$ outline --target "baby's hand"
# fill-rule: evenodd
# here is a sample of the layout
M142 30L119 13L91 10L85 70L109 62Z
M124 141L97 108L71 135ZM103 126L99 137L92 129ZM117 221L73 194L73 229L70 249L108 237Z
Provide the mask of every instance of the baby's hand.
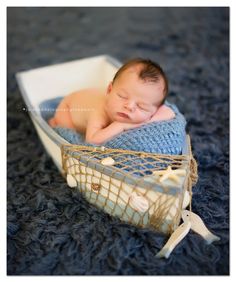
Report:
M157 121L161 121L173 119L175 116L175 114L173 110L169 107L165 105L161 105L163 106L160 106L158 110L156 112L148 122L148 123Z

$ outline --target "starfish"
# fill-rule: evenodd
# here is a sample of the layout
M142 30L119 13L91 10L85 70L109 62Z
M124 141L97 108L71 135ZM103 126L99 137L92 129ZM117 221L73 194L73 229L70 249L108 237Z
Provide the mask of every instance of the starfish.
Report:
M180 182L179 176L185 176L186 174L186 170L182 169L180 169L172 170L171 166L167 166L169 167L165 170L153 171L153 174L156 175L161 176L160 179L161 184L163 182L167 179L170 179L179 184Z

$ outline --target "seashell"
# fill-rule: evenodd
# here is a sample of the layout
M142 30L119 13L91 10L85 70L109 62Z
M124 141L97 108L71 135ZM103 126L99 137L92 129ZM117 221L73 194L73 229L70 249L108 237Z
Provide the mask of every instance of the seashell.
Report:
M135 210L138 211L143 212L147 211L149 207L149 203L147 199L144 197L140 195L139 195L135 192L134 192L130 195L129 202L130 206Z
M111 157L106 157L108 158L105 158L101 160L101 164L108 166L111 166L115 164L114 158L113 160Z
M101 185L97 183L93 183L92 182L91 187L94 192L98 192L100 190L101 186Z
M75 178L70 174L67 174L67 182L68 186L72 188L77 187L77 182Z
M188 191L185 191L184 196L184 197L182 205L182 209L185 209L190 203L190 195Z
M164 170L153 171L153 175L158 176L160 176L160 178L159 180L161 183L168 179L170 179L175 182L175 183L180 184L180 176L185 176L186 174L186 170L182 169L175 169L173 170L171 166L168 166L168 168Z

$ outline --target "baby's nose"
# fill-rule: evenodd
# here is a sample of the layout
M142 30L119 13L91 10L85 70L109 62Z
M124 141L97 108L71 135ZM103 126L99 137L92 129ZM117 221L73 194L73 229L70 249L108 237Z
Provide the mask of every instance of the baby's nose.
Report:
M132 112L133 111L135 110L135 105L136 107L135 103L130 101L131 102L128 102L124 105L127 110Z

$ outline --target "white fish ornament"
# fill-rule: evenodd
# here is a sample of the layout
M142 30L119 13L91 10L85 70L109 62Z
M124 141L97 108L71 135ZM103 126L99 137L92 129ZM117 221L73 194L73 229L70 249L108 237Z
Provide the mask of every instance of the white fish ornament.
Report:
M163 257L168 258L175 247L188 233L191 227L191 222L189 221L185 221L187 222L182 223L172 234L167 242L161 250L156 256L156 257L161 258Z
M200 217L196 214L192 212L187 210L183 210L182 213L182 218L185 223L190 222L191 224L191 229L195 232L202 236L207 242L207 244L210 244L215 241L219 241L220 239L219 237L213 234L209 231Z

